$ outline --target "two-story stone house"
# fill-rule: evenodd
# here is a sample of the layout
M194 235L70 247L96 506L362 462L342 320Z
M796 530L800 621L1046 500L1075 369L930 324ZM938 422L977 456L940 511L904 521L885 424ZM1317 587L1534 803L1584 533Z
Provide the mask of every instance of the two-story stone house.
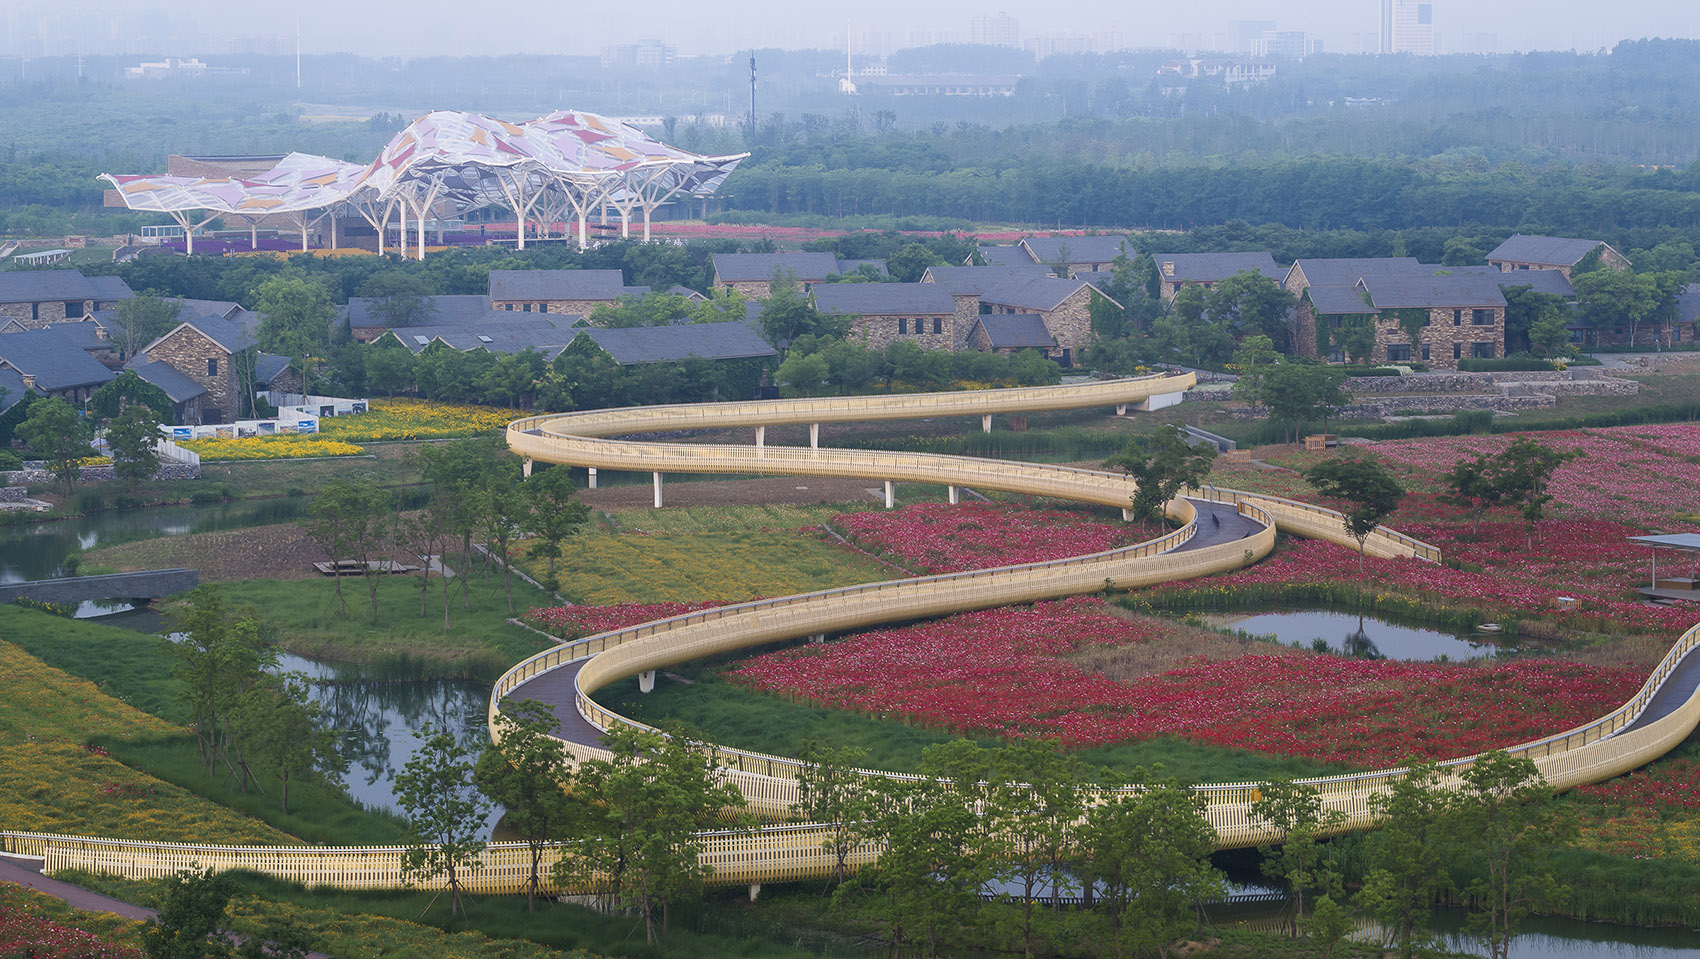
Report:
M786 273L807 294L817 284L823 284L831 277L855 273L866 266L879 274L886 274L885 262L878 260L842 260L832 253L797 252L789 253L713 254L714 288L741 293L747 299L766 299L772 295L771 285L777 274Z
M1448 273L1444 271L1433 275L1378 274L1364 277L1356 287L1368 296L1368 305L1376 311L1375 347L1369 361L1390 363L1421 362L1439 368L1456 368L1460 359L1504 356L1506 300L1495 277L1471 273Z
M1103 297L1112 304L1119 305L1091 283L1077 279L1063 279L1033 270L986 267L931 267L923 276L923 282L937 283L950 291L956 307L956 327L960 338L953 348L965 349L978 317L985 314L1035 314L1041 318L1056 345L1056 360L1068 366L1091 338L1090 306L1094 297Z
M198 404L202 422L230 422L247 413L248 405L244 400L251 397L257 385L259 353L256 340L257 314L243 313L245 322L205 315L187 319L139 351L137 355L147 361L164 362L207 392Z
M651 291L646 287L626 287L621 270L492 270L489 275L488 288L490 308L503 311L586 316L598 306L618 306L624 296L641 296Z
M850 317L852 326L851 337L878 350L898 340L908 341L927 349L955 350L966 338L966 333L958 330L955 303L950 291L934 283L834 283L816 286L813 291L816 310L823 314Z
M0 320L13 319L26 329L39 329L51 323L62 323L67 320L82 320L97 311L115 307L119 301L132 298L134 294L123 280L114 276L84 277L78 270L52 270L0 271Z
M1157 269L1161 296L1166 301L1172 302L1183 285L1196 285L1206 289L1241 272L1256 272L1280 286L1288 272L1279 268L1268 251L1248 252L1172 254L1152 254Z
M1515 234L1487 255L1488 264L1504 272L1535 270L1558 270L1568 281L1574 268L1596 251L1599 251L1599 262L1602 267L1615 270L1628 269L1631 265L1630 261L1604 241L1592 239L1534 236Z

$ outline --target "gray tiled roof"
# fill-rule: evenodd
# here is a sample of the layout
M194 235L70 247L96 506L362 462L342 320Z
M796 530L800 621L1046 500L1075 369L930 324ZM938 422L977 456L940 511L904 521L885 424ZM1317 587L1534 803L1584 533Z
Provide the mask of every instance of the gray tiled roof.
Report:
M430 304L431 310L427 318L428 325L447 326L486 321L492 312L490 297L483 295L441 295L422 298ZM364 329L385 327L389 325L386 319L374 313L372 308L379 298L354 297L349 299L346 309L346 315L351 329ZM502 310L504 316L512 316Z
M948 315L954 311L954 301L949 290L936 283L839 283L817 285L813 291L818 312L851 315Z
M27 391L20 373L12 368L0 369L0 413L4 413L23 398Z
M817 282L840 272L839 261L833 253L805 253L743 254L713 254L713 264L716 281L721 283L744 282L766 282L772 280L777 271L787 270L794 274L798 282Z
M1530 287L1536 292L1557 295L1568 299L1575 296L1574 287L1559 269L1539 269L1502 272L1492 267L1486 267L1495 278L1502 290L1517 287Z
M1089 283L1080 279L1063 279L1029 270L988 267L931 267L926 275L934 283L950 290L953 295L976 295L985 303L1009 307L1026 312L1043 312L1052 310Z
M1700 284L1688 284L1678 296L1676 307L1677 323L1691 323L1700 322Z
M1602 245L1603 240L1517 235L1512 236L1489 253L1487 258L1490 262L1499 260L1534 263L1568 268L1574 266L1596 248Z
M975 249L988 266L1024 267L1044 266L1034 262L1024 247L1016 246L980 246Z
M1013 313L1009 314L989 314L978 317L977 325L984 330L993 349L1047 349L1055 347L1055 340L1040 315L1029 313Z
M1025 245L1036 263L1055 263L1066 252L1068 263L1109 263L1124 249L1131 258L1137 251L1132 240L1124 236L1081 236L1077 237L1028 237L1021 242Z
M33 375L40 390L50 392L103 384L116 377L111 371L92 357L85 347L86 335L70 324L37 330L0 334L0 360L27 375Z
M101 302L114 302L133 298L135 294L123 279L117 276L104 275L86 278L92 290L89 298Z
M238 319L228 319L212 316L200 316L190 320L185 320L183 325L191 326L217 343L228 352L233 354L256 345L254 331Z
M1251 252L1198 253L1188 254L1154 254L1153 258L1161 278L1166 282L1216 282L1248 270L1257 272L1278 283L1285 277L1286 271L1279 269L1268 251Z
M1403 272L1408 273L1421 272L1424 266L1412 257L1391 257L1387 258L1317 258L1297 260L1292 268L1301 271L1311 286L1355 286L1364 276Z
M541 349L564 346L570 342L575 334L571 324L579 317L562 314L523 314L501 313L508 318L505 322L399 328L390 330L383 337L393 337L413 352L417 353L435 341L462 351L485 349L495 352L520 352L526 349Z
M743 322L718 323L618 329L584 329L580 333L591 338L621 365L677 361L692 357L716 360L774 356L776 351Z
M620 270L524 270L510 271L492 270L489 275L488 289L491 302L562 300L595 300L618 301L627 290Z
M76 270L66 269L0 271L0 303L25 303L97 299L98 286Z
M669 295L680 296L699 301L708 299L700 292L681 285L676 284L663 291Z
M185 310L191 311L195 315L210 315L228 319L234 314L243 309L238 302L230 301L223 301L187 298L178 298Z
M161 389L173 403L182 403L206 393L206 389L163 361L151 361L144 358L138 358L125 366L127 370L134 373L143 380Z
M1355 287L1333 286L1312 286L1307 289L1306 293L1318 315L1340 315L1371 314L1379 312L1371 305L1365 302L1359 290Z
M1504 307L1506 303L1495 277L1478 274L1443 274L1437 275L1406 275L1390 274L1365 277L1361 284L1369 291L1373 304L1380 309L1423 308L1475 308Z
M255 369L255 383L256 387L268 386L271 382L288 369L291 362L289 357L260 352L256 354Z

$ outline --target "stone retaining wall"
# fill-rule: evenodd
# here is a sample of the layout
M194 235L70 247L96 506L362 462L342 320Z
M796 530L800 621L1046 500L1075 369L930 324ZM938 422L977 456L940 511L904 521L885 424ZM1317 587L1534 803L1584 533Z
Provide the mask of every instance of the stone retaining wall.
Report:
M1589 394L1612 395L1629 395L1638 392L1640 386L1636 381L1606 377L1593 378L1585 373L1585 378L1576 378L1572 370L1560 371L1501 372L1489 373L1442 373L1392 377L1352 377L1345 380L1344 389L1355 394L1370 393L1491 393L1510 384L1523 383L1540 383L1543 390L1549 385L1556 387L1567 395Z
M56 477L38 461L26 463L23 470L0 473L0 477L6 484L15 486L44 485L56 482ZM200 466L173 462L162 464L152 479L157 481L174 480L190 480L200 478ZM112 481L118 479L112 466L92 466L80 468L78 481L85 483Z
M1427 413L1444 414L1480 410L1511 412L1552 407L1557 400L1549 393L1538 393L1516 396L1475 393L1446 395L1407 395L1380 397L1346 405L1335 416L1348 419L1375 419L1391 416ZM1256 419L1268 417L1265 408L1233 407L1227 412L1238 419Z
M23 486L0 487L0 502L9 503L21 503L30 501L27 488Z

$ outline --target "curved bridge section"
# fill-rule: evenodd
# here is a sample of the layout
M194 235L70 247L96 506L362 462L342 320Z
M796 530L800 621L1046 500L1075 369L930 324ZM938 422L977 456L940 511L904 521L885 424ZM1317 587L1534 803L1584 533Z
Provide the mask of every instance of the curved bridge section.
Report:
M617 679L690 659L787 639L1118 587L1147 585L1238 568L1268 554L1278 530L1353 546L1334 511L1274 497L1212 489L1190 491L1165 507L1183 528L1138 546L1051 562L873 584L728 606L599 634L546 651L517 665L497 682L490 706L492 720L508 695L555 702L564 748L580 758L599 754L601 731L628 720L598 705L590 694ZM1134 489L1128 478L1094 471L966 458L760 445L765 425L947 416L1128 405L1191 386L1190 378L1159 377L1050 388L911 396L655 407L530 418L510 425L509 445L529 459L622 470L845 476L984 487L1117 506L1126 506ZM136 878L160 877L192 866L249 869L296 882L356 888L403 887L401 847L225 847L0 832L0 853L41 858L47 871L76 867ZM1700 644L1700 625L1683 634L1632 700L1594 722L1508 750L1529 757L1559 790L1609 778L1645 764L1685 740L1700 722L1700 658L1688 655ZM771 825L751 834L715 833L705 837L704 863L713 866L716 884L739 885L823 877L834 869L823 825ZM759 812L784 819L796 798L795 759L719 747L718 761ZM1258 783L1197 786L1221 848L1244 847L1278 839L1248 817ZM1346 814L1345 832L1372 826L1370 800L1407 772L1398 768L1313 780L1327 808ZM523 892L530 859L524 844L492 843L469 882L474 892ZM631 434L730 427L757 428L757 446L735 447L610 439ZM1438 550L1390 530L1378 529L1364 546L1371 555L1439 560ZM1467 756L1444 766L1448 785L1475 759ZM880 850L863 846L850 857L852 867L876 860ZM868 776L902 775L865 769Z

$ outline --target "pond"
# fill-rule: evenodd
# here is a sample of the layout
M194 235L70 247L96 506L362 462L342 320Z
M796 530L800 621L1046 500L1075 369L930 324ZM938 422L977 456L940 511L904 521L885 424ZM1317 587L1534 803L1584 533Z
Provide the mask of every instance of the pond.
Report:
M1236 629L1250 634L1271 635L1283 644L1310 647L1320 638L1331 651L1361 658L1379 658L1425 662L1438 659L1461 660L1491 657L1516 650L1516 644L1480 633L1460 634L1429 628L1407 626L1357 614L1325 610L1280 610L1256 613L1207 613L1204 618L1211 626Z
M65 520L0 525L0 584L64 576L64 563L69 556L83 550L154 537L243 528L290 521L304 516L309 499L302 497L258 501L128 510L110 510Z
M368 807L400 812L395 796L394 778L423 742L417 732L427 724L451 731L459 743L476 752L489 742L487 718L489 687L479 683L443 680L393 681L363 678L357 667L321 662L288 653L279 654L279 671L304 673L309 679L309 696L323 708L323 726L337 731L340 755L349 763L346 772L336 778L348 794ZM143 607L90 618L98 622L159 635L164 627L158 612ZM486 822L492 829L503 812L496 808Z

